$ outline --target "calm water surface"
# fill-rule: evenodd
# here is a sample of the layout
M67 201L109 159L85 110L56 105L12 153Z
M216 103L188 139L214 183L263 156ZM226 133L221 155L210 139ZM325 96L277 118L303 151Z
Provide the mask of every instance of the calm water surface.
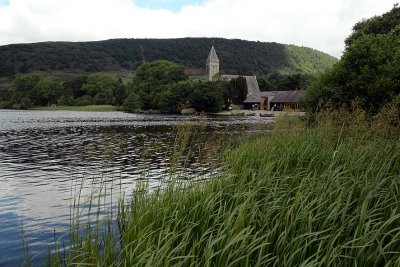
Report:
M168 174L176 133L181 128L191 124L201 142L216 142L219 136L224 139L239 135L268 130L271 120L267 118L249 117L223 117L207 118L159 115L140 115L115 112L33 111L18 111L0 110L0 266L14 266L23 261L22 238L22 228L24 233L24 240L28 243L33 262L39 263L46 255L48 247L54 243L54 230L57 236L65 236L70 222L70 209L76 186L83 185L82 195L87 195L100 183L114 190L114 195L132 192L138 180L147 180L151 186L158 186ZM204 164L200 159L202 155L195 155L188 165L178 167L178 171L187 178L210 174L210 164Z

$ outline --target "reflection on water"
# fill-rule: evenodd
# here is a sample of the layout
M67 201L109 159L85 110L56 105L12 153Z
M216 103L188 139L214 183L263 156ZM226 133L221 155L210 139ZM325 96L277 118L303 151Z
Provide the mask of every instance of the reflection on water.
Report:
M37 254L44 251L54 242L54 232L65 233L69 226L71 201L75 186L84 179L83 194L88 194L95 183L104 182L114 190L130 194L137 180L144 179L149 181L150 186L157 186L167 176L173 153L173 149L176 145L175 134L176 127L188 125L192 125L199 142L217 142L219 136L223 141L229 136L268 129L267 125L271 122L268 118L210 118L127 114L119 112L98 113L94 112L50 111L14 111L0 110L0 266L13 266L22 260L23 252L21 246L21 223L24 230L25 239L29 243L32 255L38 254L35 259L40 260L46 253ZM201 160L205 151L201 151L189 160L185 166L179 164L176 169L185 178L209 174L211 166Z

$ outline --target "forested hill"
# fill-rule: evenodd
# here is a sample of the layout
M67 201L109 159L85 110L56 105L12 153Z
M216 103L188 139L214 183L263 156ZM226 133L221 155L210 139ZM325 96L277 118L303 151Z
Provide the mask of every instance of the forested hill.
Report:
M117 39L93 42L49 42L29 44L20 44L0 46L0 77L9 77L18 74L36 71L49 72L88 72L134 70L142 63L161 59L169 60L183 65L194 74L203 74L206 59L213 41L216 48L220 61L221 70L225 73L238 74L250 74L265 75L277 73L287 74L292 73L300 73L311 74L320 72L333 65L338 60L330 55L308 48L274 43L254 42L239 40L200 38L183 38L181 39Z

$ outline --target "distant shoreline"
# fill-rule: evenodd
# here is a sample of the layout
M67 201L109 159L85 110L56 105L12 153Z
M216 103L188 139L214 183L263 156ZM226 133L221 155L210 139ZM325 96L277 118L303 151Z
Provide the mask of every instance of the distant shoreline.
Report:
M121 109L119 106L107 105L89 105L85 106L59 106L39 107L34 107L29 110L34 110L55 111L59 111L63 110L70 111L78 111L99 112L104 112L121 111Z

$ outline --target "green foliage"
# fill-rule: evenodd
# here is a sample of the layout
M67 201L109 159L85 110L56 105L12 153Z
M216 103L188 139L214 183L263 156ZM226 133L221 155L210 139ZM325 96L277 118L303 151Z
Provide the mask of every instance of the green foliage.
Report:
M6 86L2 87L0 85L0 109L9 108L11 108L10 100L11 94L11 90L7 87Z
M134 108L128 107L129 101L124 106L124 110L132 112L136 109L137 100L136 97L137 95L142 110L158 110L164 113L180 113L182 109L190 107L194 108L198 111L218 111L222 108L223 102L223 88L219 83L211 82L198 82L188 81L184 71L183 66L167 61L155 61L155 62L143 64L138 69L132 82L128 86L128 91L135 96L132 100Z
M191 107L190 98L198 83L190 81L183 81L178 83L177 83L170 86L169 90L164 91L160 96L159 101L159 110L163 113L180 113L183 109Z
M160 60L149 63L144 64L139 67L135 73L134 82L139 83L150 83L154 86L158 86L177 82L182 81L188 79L184 73L184 67L173 62L168 61L164 60Z
M36 84L35 89L37 94L40 98L40 103L37 102L34 104L39 105L50 105L55 104L57 103L57 99L59 99L63 93L63 88L61 79L57 77L52 76L48 76L43 78Z
M276 86L271 83L268 79L263 76L259 76L261 77L257 77L257 81L260 89L260 91L275 91L277 89Z
M43 106L56 104L61 105L76 105L80 106L96 104L99 105L113 105L111 104L121 105L126 97L126 89L121 79L117 79L112 75L101 73L97 73L86 76L76 77L63 83L59 77L51 76L44 77L38 74L34 73L17 77L10 86L11 89L6 88L0 90L0 96L4 100L1 106L16 108L27 107L26 103L21 105L22 98L28 98L32 106Z
M116 85L113 90L113 93L114 97L115 105L120 106L122 105L126 97L127 97L126 92L126 87L123 83L121 79L122 78L119 78Z
M22 109L22 110L31 108L32 106L31 100L29 98L25 97L23 98L22 98L19 104L19 108L17 109Z
M315 75L305 74L277 74L279 73L268 76L269 77L263 76L257 77L257 81L259 85L261 91L281 91L302 90L306 90L309 85L315 80Z
M228 84L227 85L228 97L231 101L231 103L239 105L241 105L245 99L246 99L248 90L247 87L247 83L245 78L240 76L238 78L230 80Z
M201 82L196 84L195 88L190 97L191 107L195 108L199 112L216 112L220 111L223 107L224 103L224 99L223 94L224 89L219 83L213 82Z
M351 35L347 38L345 42L347 47L349 47L359 38L364 35L385 35L389 33L400 24L400 9L398 5L399 4L395 4L392 10L388 12L381 16L376 16L367 20L362 20L364 21L359 22L353 27L353 31Z
M75 98L78 98L84 95L85 95L85 91L82 89L83 85L87 83L88 77L89 76L80 76L78 77L72 78L71 80L65 81L63 85L65 93L65 95L72 95L74 99Z
M232 40L217 38L183 38L181 39L121 39L96 42L54 42L31 44L24 44L0 46L0 77L7 77L20 73L39 71L54 72L52 71L81 73L85 72L98 72L105 69L114 71L133 70L142 64L144 59L149 62L160 60L167 60L175 62L188 68L200 70L204 73L206 59L213 40L221 61L221 69L228 73L240 73L244 75L268 75L276 73L318 73L326 69L336 62L335 58L321 52L308 48L284 45L276 43L253 42L240 40Z
M72 96L68 96L64 95L60 97L57 101L57 105L66 106L72 106L74 103L74 98Z
M12 85L12 89L17 92L29 93L34 90L34 88L39 81L43 78L40 74L34 73L26 75L24 75L19 77L15 79Z
M39 74L35 73L31 73L33 74L24 75L16 78L13 82L11 86L11 94L10 101L12 105L16 104L18 105L20 101L24 98L29 98L33 104L40 103L40 97L35 89L36 86L43 77Z
M136 72L132 82L128 87L128 92L133 92L139 96L141 107L143 110L147 110L151 109L156 110L160 109L159 104L161 103L160 98L167 98L167 92L170 88L170 87L178 82L186 80L188 76L184 75L184 67L175 63L162 60L144 64L140 66Z
M286 45L289 63L289 67L284 68L277 73L284 74L296 74L315 75L320 73L330 67L337 62L337 59L331 56L324 53L311 48L300 47L292 45Z
M93 104L99 105L114 104L114 92L118 84L118 80L113 76L108 74L100 73L96 73L88 76L86 83L82 84L82 89L86 95L90 95L93 99Z
M314 79L315 81L315 77L316 76L307 74L308 75L302 74L293 74L285 75L279 74L275 74L268 77L268 82L272 84L272 88L271 89L275 88L275 90L281 91L302 90L306 90L307 87L311 84Z
M344 106L348 108L352 108L356 106L360 107L372 113L376 113L380 108L386 104L396 95L400 94L400 54L398 53L400 46L400 20L399 16L400 8L395 6L391 11L381 16L364 21L358 24L354 27L354 31L347 41L347 47L340 61L331 69L325 73L310 87L306 101L309 110L313 111L328 107L337 108ZM395 23L391 20L394 17L398 18Z
M88 78L85 84L83 84L82 89L87 95L92 95L90 96L95 97L98 93L106 95L110 97L109 99L112 98L114 88L116 87L117 83L117 81L115 77L108 74L99 73L95 73L88 76Z
M78 98L74 101L74 105L79 106L83 106L92 105L94 102L93 97L89 95L83 95L83 96Z
M136 93L132 92L128 95L128 96L123 103L123 110L127 112L136 112L134 111L140 109L140 102L139 97Z

